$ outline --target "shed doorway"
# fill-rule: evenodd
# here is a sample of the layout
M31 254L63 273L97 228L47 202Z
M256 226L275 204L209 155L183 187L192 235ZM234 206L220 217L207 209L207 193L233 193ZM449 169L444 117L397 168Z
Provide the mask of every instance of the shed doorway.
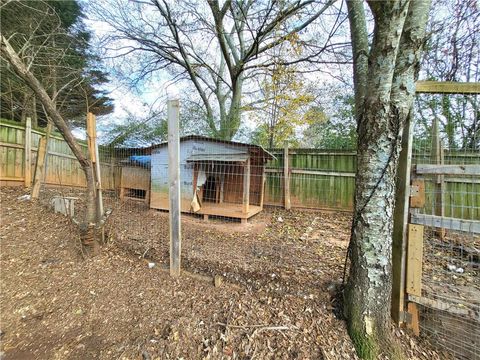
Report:
M208 202L217 202L217 177L211 175L207 177L204 187L203 201Z

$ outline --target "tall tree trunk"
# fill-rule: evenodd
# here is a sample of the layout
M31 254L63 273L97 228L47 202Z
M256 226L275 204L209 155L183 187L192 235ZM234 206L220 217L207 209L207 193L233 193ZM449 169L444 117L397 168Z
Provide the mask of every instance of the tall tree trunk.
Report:
M32 72L30 72L5 37L1 34L0 53L3 58L8 61L15 73L19 77L31 88L35 95L42 104L46 112L62 135L75 156L79 162L87 180L86 201L86 216L84 222L81 227L83 244L90 250L96 251L97 243L95 240L94 229L96 211L95 206L95 187L92 167L90 162L84 155L72 134L67 124L56 108L54 103L47 93L42 85Z
M232 96L229 110L225 119L221 119L221 125L220 134L223 140L231 140L235 135L240 125L241 121L241 100L243 83L243 79L240 74L233 84Z
M363 104L365 96L366 83L368 72L368 56L369 52L368 37L363 0L349 0L347 4L352 44L352 53L354 60L354 69L353 73L354 81L355 105L357 120L358 122L358 117L363 111Z
M391 270L392 241L395 182L403 128L412 104L415 92L415 71L420 58L429 6L429 1L370 2L375 21L374 39L369 55L369 64L363 105L357 109L358 133L357 165L354 216L349 251L351 266L345 294L345 311L350 335L355 344L360 357L368 359L376 359L380 349L388 351L391 347L390 338ZM358 70L358 67L354 60L354 71Z

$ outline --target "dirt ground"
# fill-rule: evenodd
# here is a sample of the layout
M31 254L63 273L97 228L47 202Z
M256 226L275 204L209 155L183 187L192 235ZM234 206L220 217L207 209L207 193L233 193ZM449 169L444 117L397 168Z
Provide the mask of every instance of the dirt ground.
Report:
M0 330L2 359L320 359L357 359L344 323L336 310L335 294L342 277L343 263L349 235L349 214L313 211L266 210L246 226L217 219L207 223L195 217L183 216L182 266L187 271L178 279L171 278L165 269L168 261L168 214L148 209L137 203L119 203L107 196L106 207L113 210L107 224L108 242L97 257L85 259L81 255L77 227L67 218L52 211L48 205L55 191L46 189L42 194L42 201L33 203L20 197L26 193L22 189L2 188L0 192L1 296L1 325ZM400 329L393 333L400 340L409 359L444 359L446 355L435 352L426 341L419 342ZM205 276L221 275L224 280L221 286L215 287ZM64 195L80 195L76 192L64 191ZM82 203L79 199L77 206L81 210ZM156 265L149 269L149 262Z

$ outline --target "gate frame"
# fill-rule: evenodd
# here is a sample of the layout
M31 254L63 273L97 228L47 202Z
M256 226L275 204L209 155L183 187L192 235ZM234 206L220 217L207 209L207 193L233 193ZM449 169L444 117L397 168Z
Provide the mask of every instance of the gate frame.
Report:
M415 334L419 335L419 317L416 303L408 301L407 290L407 257L408 237L410 221L410 202L413 196L419 196L418 191L411 185L413 128L413 106L404 127L402 139L402 148L399 159L397 174L396 193L392 242L392 281L391 314L394 323L400 326L406 326L412 329ZM480 82L452 82L430 81L416 81L416 94L422 93L441 94L480 94Z

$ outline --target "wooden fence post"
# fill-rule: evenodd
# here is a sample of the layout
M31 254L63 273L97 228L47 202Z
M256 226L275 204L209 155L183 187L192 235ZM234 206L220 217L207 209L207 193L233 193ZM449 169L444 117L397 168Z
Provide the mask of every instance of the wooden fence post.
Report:
M413 113L411 109L404 128L402 140L402 149L400 155L397 173L396 194L396 203L394 211L393 237L392 252L392 298L391 315L395 323L399 324L404 322L403 315L405 311L405 288L406 266L407 230L409 217L410 187L413 135L412 126L412 119Z
M114 190L116 192L117 186L116 188L115 177L115 162L114 153L112 148L109 149L110 161L110 171L109 184L109 188Z
M260 206L263 210L264 205L265 189L266 182L266 178L265 165L263 165L262 168L261 187L260 202Z
M423 250L424 229L424 225L408 224L408 244L406 278L406 293L421 297L422 279Z
M89 153L92 164L94 164L96 160L96 153L94 149L94 136L95 138L94 131L94 124L93 114L89 112L88 114L87 112L87 119L86 123L87 127L87 137L88 153Z
M243 213L248 214L249 210L250 190L250 175L251 171L250 168L250 158L248 158L245 163L244 167L243 182L243 194L242 205L243 205L242 209Z
M180 275L181 263L181 227L180 192L180 166L179 162L180 152L179 125L179 99L168 100L168 152L169 160L168 164L169 176L169 214L170 236L170 276L177 277Z
M103 204L102 187L100 167L100 162L96 132L96 116L92 113L87 113L87 136L88 148L92 164L93 171L95 179L96 197L96 208L97 226L100 226L102 221L104 212L103 209ZM104 242L104 232L102 226L102 242Z
M410 295L421 296L422 282L423 247L424 231L424 226L422 225L408 224L408 246L406 268L406 293ZM410 316L410 320L407 324L407 328L411 329L417 337L420 333L419 322L419 309L415 302L408 302L407 307L407 311Z
M440 138L439 129L439 122L437 117L434 117L432 127L432 139L431 160L433 164L439 165L443 165L444 156L443 155L443 149L442 142ZM435 184L435 188L434 193L435 194L434 213L435 215L443 217L445 216L444 207L444 175L437 175L434 180ZM445 233L445 229L441 228L435 230L435 234L442 240L444 240Z
M99 223L103 218L104 212L103 204L102 183L101 175L100 160L99 151L96 132L96 116L92 113L92 122L94 138L93 137L94 142L95 158L96 158L95 167L95 171L97 179L97 203L98 201L97 214Z
M289 154L288 143L289 142L285 141L284 146L284 205L287 210L291 209L290 188L289 164Z
M32 132L31 134L32 127L31 118L27 116L26 123L24 141L24 187L30 187L32 179L31 178L31 152Z
M47 162L49 141L52 128L52 123L49 121L47 125L45 136L42 136L39 142L37 153L37 158L31 195L32 199L38 198L40 190L41 183L45 181L46 173Z

